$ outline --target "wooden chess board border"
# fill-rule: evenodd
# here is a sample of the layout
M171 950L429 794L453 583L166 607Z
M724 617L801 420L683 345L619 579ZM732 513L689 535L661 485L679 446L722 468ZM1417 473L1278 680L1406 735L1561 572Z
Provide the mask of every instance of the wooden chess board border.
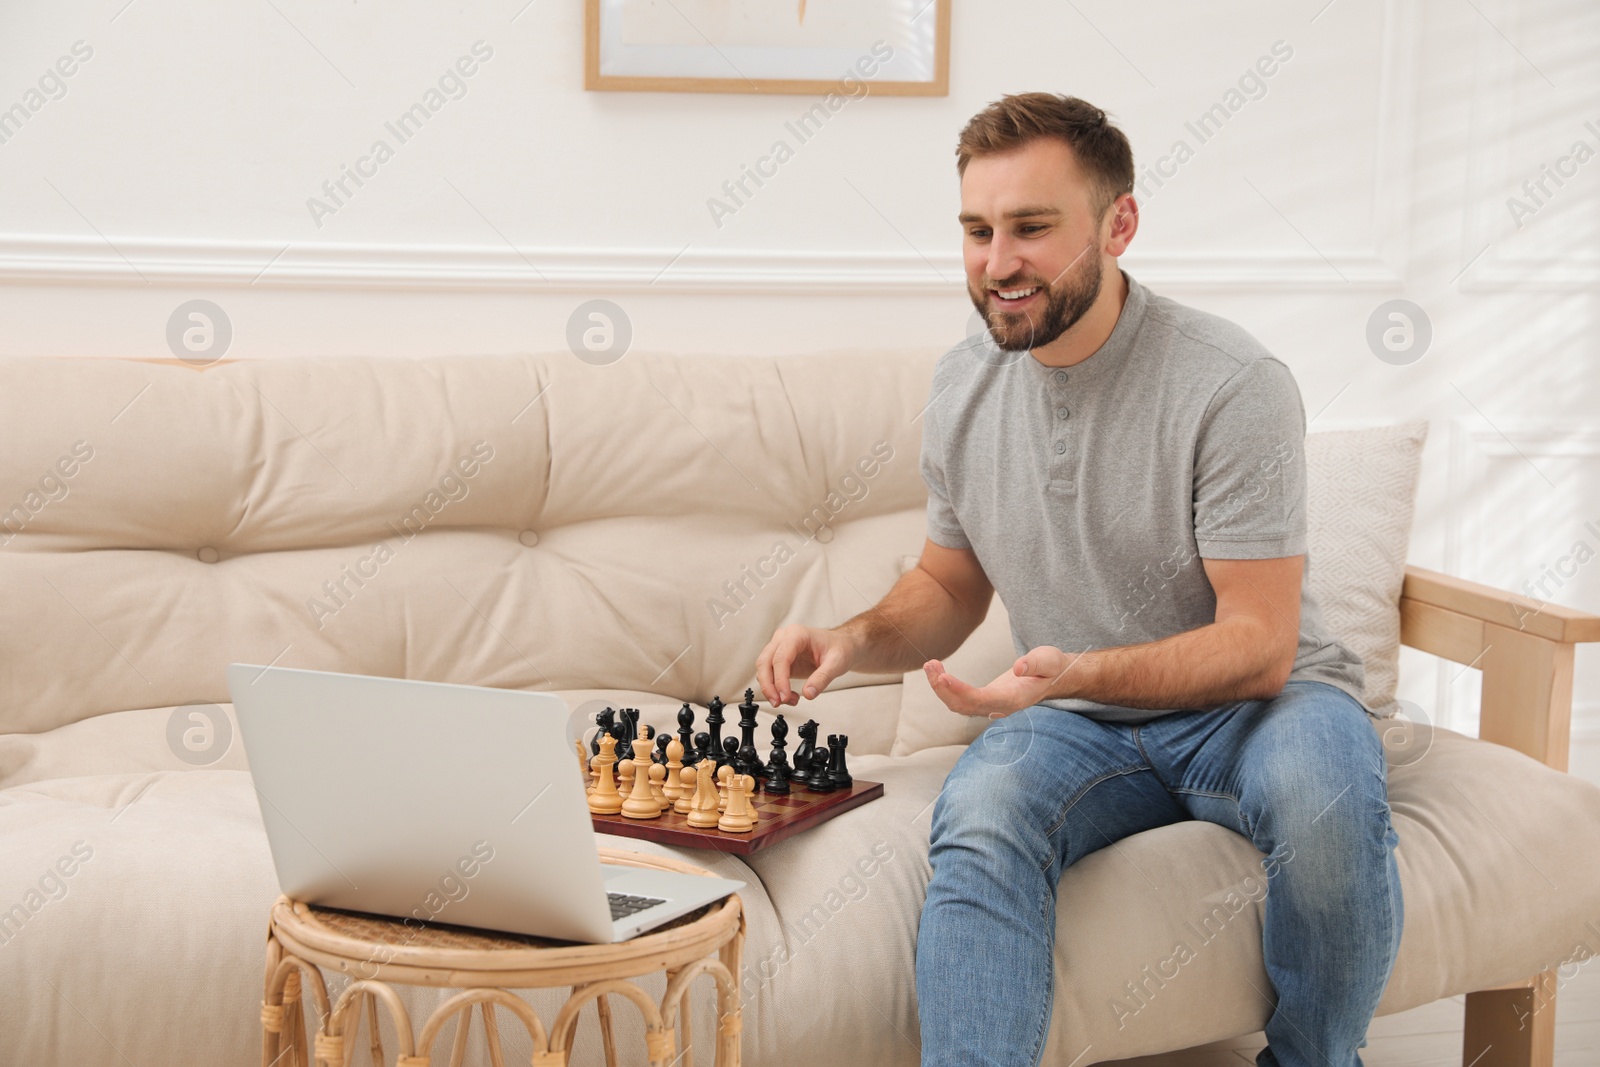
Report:
M760 819L751 833L732 833L713 828L702 829L689 826L684 815L669 811L656 819L633 819L620 815L590 814L595 832L652 841L673 846L715 850L736 855L749 855L884 795L883 783L855 779L850 790L831 793L813 793L797 784L790 796L778 796L762 793L752 795L750 800L760 813ZM787 815L777 815L770 807L803 806L803 810ZM796 795L812 799L795 801Z

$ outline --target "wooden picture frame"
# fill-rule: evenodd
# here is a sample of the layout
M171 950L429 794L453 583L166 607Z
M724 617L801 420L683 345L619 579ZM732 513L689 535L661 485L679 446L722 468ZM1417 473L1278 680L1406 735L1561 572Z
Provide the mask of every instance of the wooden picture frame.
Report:
M921 0L921 6L898 26L899 48L885 39L850 42L841 34L827 47L717 44L691 20L695 5L713 0L677 0L659 17L679 20L681 37L697 36L703 44L680 40L667 44L629 45L621 42L621 21L624 5L648 0L585 0L585 89L596 91L700 92L815 95L851 91L853 85L864 85L866 95L948 96L951 0ZM892 24L901 17L889 11L889 0L848 0L859 12L881 2L885 8L881 18ZM803 21L808 0L789 0L797 6L797 20ZM745 0L719 0L724 4L737 4Z

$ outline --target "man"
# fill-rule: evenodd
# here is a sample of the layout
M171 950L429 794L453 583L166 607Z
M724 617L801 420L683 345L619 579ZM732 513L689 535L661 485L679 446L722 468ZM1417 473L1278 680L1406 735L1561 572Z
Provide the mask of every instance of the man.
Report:
M930 881L916 948L923 1064L1035 1065L1051 1022L1056 885L1069 864L1128 835L1185 819L1207 819L1248 837L1266 858L1264 957L1275 996L1260 1067L1354 1067L1398 948L1403 915L1381 744L1363 705L1361 660L1329 635L1306 581L1304 408L1291 372L1237 325L1152 294L1117 266L1139 227L1130 144L1099 109L1075 98L1028 92L992 103L962 130L957 150L967 289L991 336L955 347L938 361L924 419L921 470L928 487L928 538L920 561L877 606L831 630L787 625L776 632L757 662L760 687L774 706L798 704L793 676L811 699L844 671L895 672L919 665L951 711L993 720L952 769L933 813ZM1018 658L1010 671L980 687L951 676L940 663L981 623L995 591L1008 608Z

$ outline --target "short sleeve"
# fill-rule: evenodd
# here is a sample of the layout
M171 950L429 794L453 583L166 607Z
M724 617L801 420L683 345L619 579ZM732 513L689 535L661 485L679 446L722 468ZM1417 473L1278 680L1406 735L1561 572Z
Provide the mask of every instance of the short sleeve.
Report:
M1306 466L1304 454L1305 414L1299 390L1289 369L1275 358L1260 358L1244 365L1214 395L1202 420L1194 457L1194 524L1199 556L1216 559L1264 559L1300 555L1306 552Z
M920 471L928 490L927 511L927 537L944 548L969 549L971 545L955 513L947 487L942 441L935 420L934 409L931 403L925 411L920 458Z

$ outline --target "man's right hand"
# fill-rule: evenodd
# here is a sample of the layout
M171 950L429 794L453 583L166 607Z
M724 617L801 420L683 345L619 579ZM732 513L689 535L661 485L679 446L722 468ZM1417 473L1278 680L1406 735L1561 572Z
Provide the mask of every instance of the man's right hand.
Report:
M773 707L798 704L801 695L790 690L791 678L797 675L806 675L803 691L807 699L814 699L836 678L850 669L857 652L853 639L840 631L793 624L779 628L759 655L757 663L757 680L763 694Z

